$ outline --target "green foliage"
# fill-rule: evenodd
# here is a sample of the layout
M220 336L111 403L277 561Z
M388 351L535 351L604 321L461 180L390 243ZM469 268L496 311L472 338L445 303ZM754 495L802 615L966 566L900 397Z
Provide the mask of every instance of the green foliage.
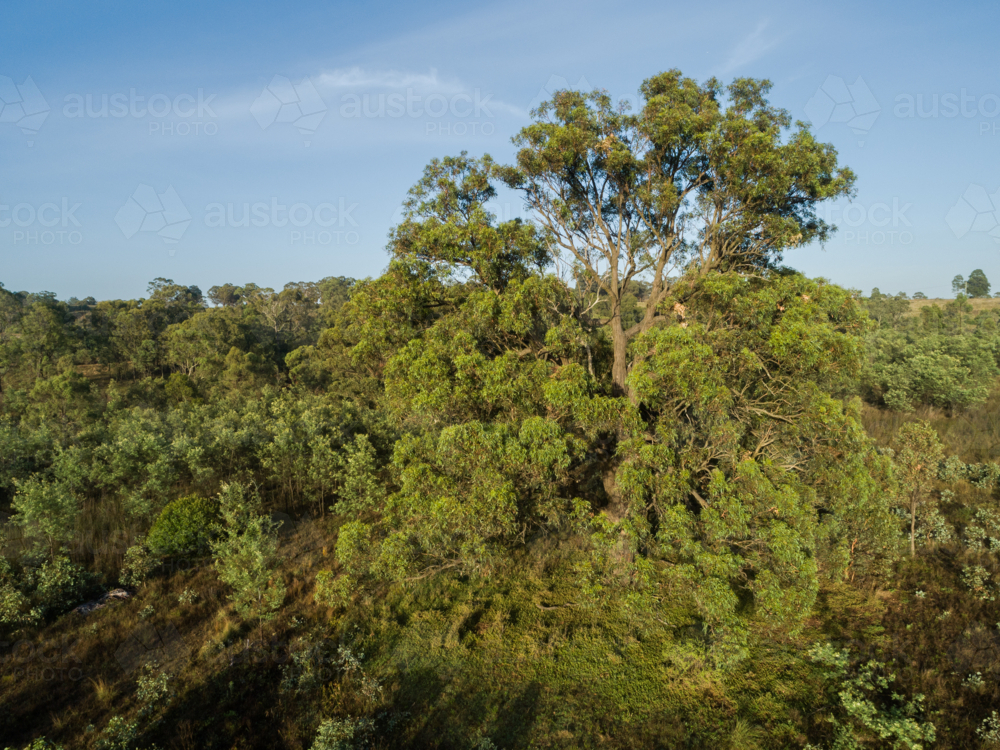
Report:
M892 327L898 324L910 308L910 303L905 293L899 293L893 296L883 294L875 287L868 298L862 300L863 307L867 310L868 314L879 326Z
M211 535L211 526L217 516L216 503L195 495L187 495L171 502L160 513L149 532L146 544L153 553L160 555L175 555L196 553L207 550Z
M939 466L937 476L939 480L946 482L967 481L978 489L991 490L1000 480L1000 465L994 462L973 464L965 464L957 455L949 455Z
M378 279L296 282L279 289L225 283L208 291L156 278L143 299L59 303L53 295L0 292L0 504L14 513L0 568L0 626L5 637L65 610L93 590L92 569L115 573L121 543L149 529L146 544L129 548L120 572L124 585L143 585L160 555L211 554L234 611L259 623L258 640L225 637L230 676L200 657L182 671L184 700L171 706L172 678L149 667L138 679L135 714L114 717L92 746L135 747L140 720L156 719L147 732L186 746L173 725L195 727L195 743L238 746L242 711L290 729L271 741L317 747L425 746L793 747L810 738L833 747L921 747L934 738L917 690L946 715L961 674L990 674L993 666L977 662L948 677L941 665L902 667L899 686L878 662L854 663L828 647L802 657L816 637L854 639L878 653L889 641L960 628L979 660L967 614L992 607L991 567L978 553L1000 551L1000 517L984 501L1000 479L990 444L945 459L935 431L902 412L925 408L946 441L973 428L952 416L981 403L1000 374L1000 315L977 301L981 271L961 280L956 301L911 313L905 294L861 296L779 265L782 253L831 233L816 207L853 191L854 177L832 149L767 101L767 81L696 82L670 71L644 81L638 110L619 109L603 92L556 92L518 136L515 167L463 154L428 163L389 238L390 264ZM164 617L178 601L187 639L215 630L202 620L218 614L210 598L193 608L198 581L166 577L150 588L138 618ZM272 686L234 653L298 635L307 621L310 635ZM949 545L960 531L968 564L960 576L934 553L900 564L900 517L910 520L911 545ZM537 222L499 219L489 208L501 182L521 191ZM285 556L265 506L295 512L300 524ZM875 413L896 431L896 451L877 448L860 423ZM290 574L294 597L315 572L315 613L290 600L288 618L279 616ZM989 682L962 693L964 712L979 717L992 689ZM872 594L890 587L920 593L904 607L887 607ZM208 699L221 715L183 724L181 714ZM0 676L16 707L28 706L22 681ZM333 546L337 560L322 572L315 563ZM56 551L72 540L74 560Z
M328 569L317 573L314 601L318 604L334 607L342 606L346 604L356 589L357 581L349 574L339 576ZM367 543L369 527L356 523L349 523L342 527L337 547L343 544L341 557L347 565L357 569L359 561L368 562L370 556L353 541L359 537Z
M71 560L64 554L56 554L39 562L30 560L15 570L5 558L0 557L0 632L13 631L25 626L38 625L46 617L61 614L79 603L97 590L97 576Z
M937 508L931 508L924 512L917 525L919 538L922 545L941 544L946 544L954 540L955 534L953 529Z
M795 629L816 595L820 561L834 572L876 569L891 557L892 519L887 501L888 465L876 457L853 412L828 394L859 366L861 351L853 335L865 328L863 314L844 291L790 274L752 281L735 274L706 276L688 304L674 303L674 324L655 328L635 339L628 385L635 402L606 397L580 361L579 331L569 336L570 348L556 348L573 325L571 304L561 318L522 308L525 317L558 354L523 358L539 335L505 312L506 304L521 305L524 287L514 283L487 298L500 307L485 318L475 292L392 357L386 369L386 396L399 419L414 432L398 441L392 458L396 489L380 514L341 527L336 551L345 576L320 579L317 600L339 604L364 576L402 580L454 568L477 575L491 575L529 535L578 534L592 559L580 563L580 599L597 602L621 588L634 592L637 608L666 597L680 599L727 655L746 653L748 633ZM473 309L480 311L474 327L464 321ZM585 487L588 499L573 497Z
M327 719L320 726L310 750L360 750L369 746L369 741L374 729L373 722L369 719L348 719Z
M44 737L39 737L24 747L23 750L63 750L63 746L48 740ZM15 750L15 748L8 747L6 750Z
M893 409L905 411L924 404L960 409L985 401L991 386L1000 373L997 367L994 348L990 343L971 336L930 335L914 332L883 331L872 336L869 341L869 360L859 378L867 398Z
M285 590L284 582L276 571L278 562L277 553L279 544L276 532L277 524L261 513L260 498L240 484L231 484L223 487L219 497L222 522L213 527L217 536L209 543L220 580L231 588L230 599L241 616L265 621L273 618L284 600Z
M11 505L16 513L12 521L20 526L27 535L36 537L51 553L60 545L72 540L80 511L78 500L72 491L64 484L48 481L36 475L28 479L17 482L17 492Z
M994 588L991 582L991 575L985 568L980 565L974 566L963 566L961 578L963 584L968 590L973 597L981 601L994 601L996 597L993 593Z
M385 481L379 474L380 467L376 452L367 435L361 434L355 437L354 442L345 446L344 468L338 475L340 482L339 501L334 510L354 517L381 507L386 496Z
M931 491L937 470L943 459L943 447L935 431L925 422L910 422L903 425L896 436L897 450L894 458L902 498L910 516L910 545L911 555L915 555L916 522L919 508L930 503L934 499Z
M15 630L22 626L34 624L41 619L43 613L40 608L33 608L30 600L17 584L18 578L6 558L0 556L0 631Z
M969 549L979 552L986 551L1000 551L1000 513L990 508L977 508L973 522L968 524L964 530L964 542Z
M82 566L73 562L65 554L58 554L47 560L36 568L28 568L23 571L25 584L25 588L29 590L32 601L46 614L54 613L59 614L69 609L84 599L94 590L96 577Z
M322 643L311 643L303 639L298 639L291 650L289 661L282 668L282 678L279 689L281 693L307 694L321 686L324 680L330 678L325 672L325 667L332 662Z
M990 296L990 284L984 272L980 268L971 272L965 284L965 292L972 298L984 298Z
M150 554L148 548L143 542L130 547L125 553L120 578L120 582L123 586L136 587L143 585L158 565L158 560Z
M909 699L890 688L896 677L883 665L875 660L851 665L847 650L839 651L829 644L815 646L810 652L811 659L828 670L828 691L837 710L831 720L833 735L829 747L833 750L852 750L869 747L905 748L909 750L922 750L937 739L934 723L924 720L923 696L918 694Z
M611 373L616 392L627 392L628 342L663 319L666 300L690 284L690 277L668 278L669 268L679 268L699 277L714 271L759 269L776 263L785 249L827 237L831 228L815 213L819 202L853 192L854 174L838 164L834 148L817 142L804 123L793 125L790 114L768 103L769 81L740 78L725 88L714 78L700 84L673 69L643 81L636 113L616 104L606 92L559 91L532 113L535 121L516 136L517 165L503 171L506 183L524 193L525 201L552 234L555 245L567 255L579 283L588 293L605 295L610 301L609 325L614 359ZM622 301L633 278L649 277L651 286L642 322L625 330Z
M118 715L111 718L94 746L99 750L135 750L139 731L139 725L137 721L129 721Z
M994 745L1000 745L1000 716L994 709L989 717L984 719L981 725L977 730L976 733L987 746Z
M171 685L172 677L165 671L160 670L159 665L152 663L145 664L137 680L136 699L140 705L139 718L146 719L158 713L169 704L173 696Z

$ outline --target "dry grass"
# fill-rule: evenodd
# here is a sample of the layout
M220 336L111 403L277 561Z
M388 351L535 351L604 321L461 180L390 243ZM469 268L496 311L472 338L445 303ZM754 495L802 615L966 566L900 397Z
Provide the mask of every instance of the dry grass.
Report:
M65 746L90 748L113 715L134 719L139 708L135 697L137 669L122 660L122 645L154 628L156 633L177 633L183 649L178 656L154 649L149 652L174 678L179 692L155 737L156 744L167 749L204 747L209 737L229 737L234 747L307 747L314 726L297 726L301 740L285 736L296 723L263 720L281 702L276 688L281 679L281 644L288 644L307 630L323 626L328 618L313 605L310 594L317 570L331 565L321 557L319 540L325 537L319 522L304 521L283 542L284 574L296 596L288 598L277 619L262 628L266 644L258 644L258 627L248 627L231 614L228 602L208 559L167 567L138 590L131 601L111 605L84 617L69 613L35 632L18 634L23 641L8 659L5 650L0 658L0 744L21 747L41 734ZM187 588L199 593L195 604L179 605L177 596ZM152 619L139 621L138 612L151 605L156 613ZM253 643L250 658L245 651L248 637ZM251 725L235 717L258 717ZM98 731L87 734L86 727L92 724Z
M918 299L910 301L910 309L905 317L918 316L921 308L927 306L936 306L942 308L955 300L951 299L937 299ZM974 298L969 300L975 314L985 310L994 310L1000 307L1000 298Z
M115 695L114 686L107 681L103 677L97 679L89 678L89 682L93 685L94 692L94 696L98 703L105 707L111 703Z
M865 404L862 411L862 423L868 433L881 446L889 446L898 430L905 423L920 420L927 420L937 432L945 446L947 455L954 454L967 463L1000 461L1000 389L995 389L984 404L948 416L944 410L921 405L915 412L898 412Z

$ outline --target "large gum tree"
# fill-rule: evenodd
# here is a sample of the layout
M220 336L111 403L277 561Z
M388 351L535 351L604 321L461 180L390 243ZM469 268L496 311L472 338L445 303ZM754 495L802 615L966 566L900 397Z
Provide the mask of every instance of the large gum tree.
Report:
M819 202L853 193L854 173L838 164L833 146L817 142L805 123L792 124L789 114L766 101L771 82L739 78L726 88L713 78L701 85L673 69L645 80L637 111L615 103L605 92L560 91L533 112L534 121L513 139L519 148L516 165L505 172L505 182L521 191L540 224L550 232L558 251L574 265L579 284L608 302L608 320L613 346L613 383L617 393L628 394L628 342L666 318L659 305L669 297L684 297L675 286L686 270L701 276L715 270L746 270L774 265L786 248L826 238L831 228L815 214ZM632 279L647 279L652 285L642 320L627 328L623 325L622 300Z

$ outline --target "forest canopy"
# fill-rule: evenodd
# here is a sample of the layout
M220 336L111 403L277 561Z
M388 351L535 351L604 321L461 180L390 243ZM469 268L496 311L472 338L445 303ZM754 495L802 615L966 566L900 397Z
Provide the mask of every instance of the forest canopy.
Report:
M464 660L447 668L473 693L475 648L530 649L563 683L537 673L516 689L576 695L576 681L608 677L556 664L556 644L598 644L603 665L653 647L657 665L634 678L649 694L608 687L607 704L582 704L577 722L626 746L655 746L664 737L711 745L740 710L767 728L773 747L922 747L936 735L921 695L893 688L874 620L860 638L864 662L826 643L838 632L829 602L839 596L858 610L885 608L871 592L887 585L905 558L950 539L937 482L972 482L987 492L1000 475L997 465L947 458L937 434L921 417L959 414L987 401L1000 374L996 310L974 310L967 297L988 297L986 274L974 270L953 303L914 308L903 295L861 294L783 266L785 256L834 232L816 210L823 202L853 195L855 176L833 149L768 101L769 81L698 82L671 70L645 80L634 112L601 92L558 91L516 136L514 164L462 154L432 160L414 185L388 238L389 264L378 278L333 277L272 288L227 283L207 290L157 277L140 300L59 300L52 294L0 290L0 507L6 514L0 575L0 635L13 637L52 626L69 609L119 583L135 592L170 586L176 561L206 560L226 597L219 610L238 634L207 641L196 660L243 649L294 633L337 669L325 682L297 655L272 682L302 701L275 707L315 748L435 744L405 704L433 714L439 697L409 665L438 641L465 644ZM166 697L146 701L134 725L117 715L101 731L105 748L164 741L178 730L146 718L168 715ZM801 695L739 708L733 676L781 662ZM501 732L497 694L474 694L481 712L434 740L452 748L488 725ZM679 690L690 729L666 728L651 696ZM519 191L532 218L502 220L490 209L499 189ZM863 421L873 411L907 423L880 443ZM728 696L700 709L696 672ZM467 608L446 635L426 635L453 605ZM386 669L379 683L353 654L364 645ZM390 655L417 631L422 639L405 658ZM978 550L993 545L992 521L984 516ZM289 544L310 534L313 546L289 556ZM214 695L210 676L183 673ZM138 680L148 699L154 676ZM186 587L178 606L195 607Z

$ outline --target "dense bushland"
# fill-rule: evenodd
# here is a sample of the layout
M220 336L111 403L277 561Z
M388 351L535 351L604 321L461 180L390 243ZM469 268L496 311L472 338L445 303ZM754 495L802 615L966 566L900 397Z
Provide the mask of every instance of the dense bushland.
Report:
M559 92L515 140L520 150L514 166L462 154L429 163L389 238L390 263L379 278L288 284L282 291L231 283L208 291L156 278L142 300L97 302L0 289L0 508L4 513L0 585L0 736L37 747L451 747L964 747L1000 736L996 718L1000 512L994 498L999 450L997 314L971 311L965 298L912 315L908 299L853 292L782 266L782 253L832 232L815 214L820 201L851 193L854 179L832 150L767 102L766 82L697 83L670 71L643 83L641 111L620 110L602 93ZM488 209L500 184L522 192L537 221L500 221ZM66 611L120 584L132 597L81 614Z

